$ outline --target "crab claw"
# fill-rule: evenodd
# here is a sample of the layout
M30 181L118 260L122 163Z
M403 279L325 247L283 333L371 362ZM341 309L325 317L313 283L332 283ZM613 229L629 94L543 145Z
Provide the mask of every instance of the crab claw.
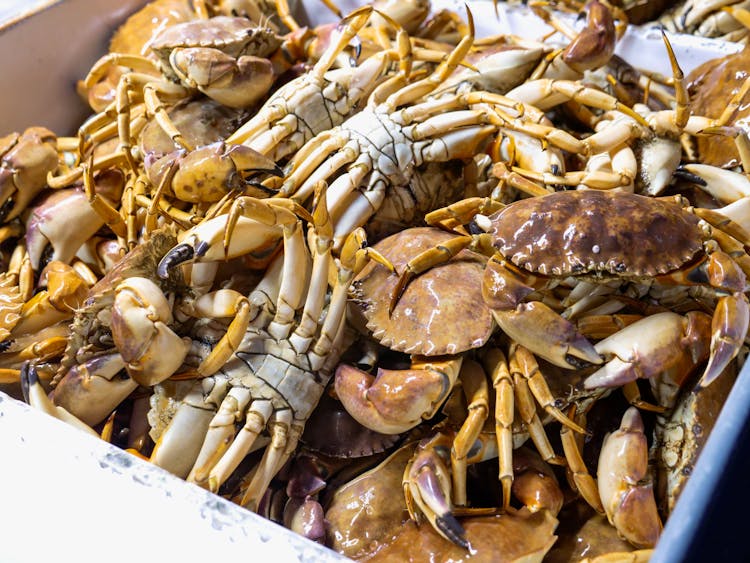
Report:
M411 370L395 370L379 369L376 377L351 366L343 364L337 368L335 378L335 389L338 397L349 414L361 424L370 429L385 434L396 434L404 432L414 427L422 421L432 417L448 395L456 380L462 363L462 356L444 361L413 362Z
M111 321L112 337L117 348L126 363L126 369L133 379L143 386L150 386L160 382L172 375L181 365L190 348L190 338L181 338L167 326L173 319L169 305L160 288L147 278L130 277L117 286Z
M630 407L624 415L619 429L605 437L600 455L597 475L599 491L609 521L628 542L639 548L649 548L655 546L662 529L662 523L659 517L653 492L653 485L648 474L648 448L642 420L636 407Z
M601 387L617 387L641 378L650 378L674 366L688 364L684 371L689 372L706 359L709 353L708 345L710 326L708 316L703 313L693 312L683 316L669 311L649 316L634 323L596 344L595 349L607 359L605 365L587 378L584 382L584 388L591 389Z
M278 225L268 225L251 218L239 217L234 228L234 233L225 252L224 237L229 215L225 214L202 222L182 235L181 242L166 253L157 266L157 274L163 279L168 278L170 270L186 262L216 261L234 258L245 255L260 261L273 255L282 243L282 227Z
M453 514L450 499L451 489L449 472L444 462L429 443L420 445L417 452L405 469L403 485L409 511L414 520L418 520L418 514L423 514L428 520L435 530L448 540L465 549L469 549L469 544L465 537L465 531ZM416 507L420 512L416 513Z
M83 431L98 437L98 434L88 425L62 407L53 404L45 393L40 383L36 366L26 361L22 366L20 372L22 391L26 402L33 407L46 413L51 416L78 428Z
M54 404L66 410L87 424L93 426L101 422L139 386L132 378L118 376L125 366L124 361L118 353L95 356L84 363L73 366L57 384L50 396Z
M161 260L157 267L157 273L160 278L165 279L169 278L169 271L179 265L190 261L197 256L201 256L200 250L204 250L204 245L199 246L198 249L186 243L180 243L169 251Z
M602 360L592 344L578 332L575 326L542 303L533 301L519 304L514 310L492 310L493 316L500 327L508 336L535 354L558 366L570 369L580 367L582 363L600 364Z
M750 308L744 295L723 296L718 302L714 313L711 330L710 358L703 374L697 386L698 389L705 388L717 378L731 361L738 354L746 336L750 322Z
M616 40L616 32L614 20L608 7L597 0L592 0L585 5L588 14L586 27L571 42L563 53L563 60L572 68L578 72L582 72L603 66L611 59L614 52Z
M532 294L535 289L524 280L525 274L504 260L493 259L488 262L484 272L482 291L484 301L491 308L494 319L502 330L513 340L537 355L560 367L567 368L578 368L585 362L596 364L602 363L602 359L588 340L579 333L575 325L562 317L545 304L537 301L523 302L525 298Z

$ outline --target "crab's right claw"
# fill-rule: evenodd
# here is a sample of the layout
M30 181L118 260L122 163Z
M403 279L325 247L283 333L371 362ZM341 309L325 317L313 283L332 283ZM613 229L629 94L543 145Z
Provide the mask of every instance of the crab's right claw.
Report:
M422 421L432 417L448 395L456 380L462 363L462 356L454 359L442 362L437 361L420 363L414 362L411 370L395 370L379 369L376 377L351 366L343 364L337 368L335 378L335 389L338 397L350 415L367 428L385 434L398 434L413 428Z
M582 72L604 66L612 57L614 53L617 35L614 20L609 8L604 4L596 0L592 0L585 6L588 11L587 24L576 38L572 40L563 53L563 60L572 68L578 72Z
M229 240L225 243L225 236L229 218L226 213L202 222L180 236L180 243L167 252L157 266L157 274L163 279L168 278L170 270L184 263L206 261L223 261L241 256L245 256L259 263L266 264L282 244L283 228L280 224L268 224L252 218L242 216L236 217Z
M180 243L169 251L160 261L157 267L157 274L162 279L167 279L169 276L169 271L180 265L191 261L196 255L200 256L192 245L187 243Z
M450 499L451 489L449 472L441 458L430 448L419 448L413 459L409 463L405 469L403 485L408 509L413 519L417 520L419 514L423 514L438 533L453 543L465 549L469 549L469 544L465 537L465 531L453 514Z

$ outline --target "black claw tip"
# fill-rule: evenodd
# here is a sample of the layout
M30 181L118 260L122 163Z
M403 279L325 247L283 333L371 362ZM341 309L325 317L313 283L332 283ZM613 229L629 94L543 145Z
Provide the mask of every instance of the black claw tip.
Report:
M452 513L448 513L436 518L436 524L439 530L453 543L463 548L468 550L470 546L468 541L465 537L465 531L461 525Z
M196 254L194 248L187 244L183 243L177 245L172 249L162 258L157 267L157 273L160 278L165 279L169 278L169 270L180 264L184 263L192 259Z
M271 174L271 175L282 178L284 177L284 173L282 169L277 165L272 169L267 172Z
M690 172L683 167L678 167L672 175L683 180L703 187L707 186L707 182L702 178L695 174Z
M39 383L38 373L34 365L27 361L21 365L20 374L21 386L24 402L29 403L29 391L31 386Z

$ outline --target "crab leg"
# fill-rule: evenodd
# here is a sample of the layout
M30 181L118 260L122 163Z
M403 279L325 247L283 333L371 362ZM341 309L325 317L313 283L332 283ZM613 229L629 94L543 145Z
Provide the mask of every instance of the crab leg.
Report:
M536 360L529 350L520 345L514 343L510 350L511 362L516 368L511 370L514 376L518 373L524 378L534 398L545 411L564 426L581 434L585 434L586 430L567 417L556 405L557 402L553 396L540 369Z
M371 259L384 266L391 272L395 271L393 264L375 249L367 246L364 228L357 228L345 240L341 250L337 278L331 295L327 314L320 331L320 335L309 353L311 367L313 370L332 369L331 358L337 356L330 353L339 344L346 318L346 311L351 280Z
M513 466L513 432L512 427L515 411L513 382L504 353L496 348L490 348L484 356L485 369L490 373L495 391L495 431L498 449L498 458L499 468L498 477L501 483L503 494L503 509L507 509L510 505L511 489L514 477Z
M471 11L467 9L468 31L448 57L428 77L413 83L405 87L388 97L384 103L391 110L410 103L425 96L436 89L455 69L469 52L474 41L475 31L473 17Z
M210 424L218 411L223 397L227 395L228 377L222 374L218 374L195 381L191 389L181 403L175 415L157 441L149 461L183 479L187 477L199 456Z
M578 81L564 80L539 79L526 82L507 93L507 97L522 103L531 105L545 111L568 100L606 111L617 111L630 117L646 127L647 122L633 110L620 102L615 98L601 91L586 87Z
M215 291L201 297L193 303L193 316L200 318L221 318L232 317L226 332L214 346L212 350L196 369L197 375L202 376L211 375L220 369L237 349L249 324L254 311L248 299L239 292L227 289Z
M568 467L568 473L578 491L587 503L598 512L603 514L604 510L595 479L590 475L582 457L580 449L583 442L577 439L579 435L574 435L569 427L563 426L560 433L560 437ZM582 422L585 418L584 414L575 415L575 406L571 406L572 417L578 422Z
M364 7L353 12L341 21L342 31L321 56L310 72L279 89L264 105L253 118L244 124L227 139L227 143L243 143L264 154L268 154L285 139L291 136L289 144L297 143L302 144L317 133L337 125L351 109L341 106L341 100L336 100L336 94L344 94L344 105L354 103L366 96L379 81L385 67L393 55L387 52L367 60L344 80L341 86L335 81L329 84L324 78L341 52L369 20L373 8ZM332 97L338 102L332 111L319 111L319 115L312 115L309 99L322 95ZM286 156L287 150L277 150L274 159ZM321 120L321 114L327 117ZM269 128L270 123L277 124Z
M269 423L269 431L271 435L271 442L267 447L249 485L240 501L241 505L253 511L257 510L258 504L273 478L292 454L297 445L302 429L299 425L292 424L293 416L291 410L275 411Z
M466 482L467 476L467 459L484 426L489 413L489 396L486 375L481 365L472 360L466 360L462 366L459 378L468 403L468 414L460 429L454 438L451 450L451 472L453 487L453 498L456 505L463 506L467 504Z

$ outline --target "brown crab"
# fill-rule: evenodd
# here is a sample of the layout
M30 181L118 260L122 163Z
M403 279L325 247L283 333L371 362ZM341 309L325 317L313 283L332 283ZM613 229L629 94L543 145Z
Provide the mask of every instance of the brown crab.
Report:
M490 256L482 283L482 295L497 324L512 339L553 364L569 369L588 364L602 364L603 360L595 348L574 326L542 301L546 293L564 278L592 282L594 286L615 281L652 286L703 287L715 296L710 356L699 385L703 387L711 383L737 354L748 329L750 309L746 295L746 276L738 263L744 255L731 256L717 243L732 245L731 237L674 203L629 193L584 190L552 193L546 196L520 200L488 216L476 214L477 202L462 202L428 216L428 221L455 220L459 212L485 233L477 236L462 235L416 257L404 268L392 303L396 303L401 292L415 276L435 265L449 260L461 250L471 246ZM586 387L614 386L652 375L636 362L609 362L586 380ZM642 335L641 342L630 342L634 349L645 344L650 336Z
M738 92L748 78L748 63L750 63L750 51L746 48L739 52L720 58L710 60L693 70L686 79L691 97L690 107L693 113L699 115L719 115L726 109L728 100ZM720 135L696 137L697 156L702 164L724 167L736 166L740 164L740 157L732 137ZM745 96L731 117L729 123L745 126L749 112Z
M354 292L375 338L392 350L412 354L410 369L403 370L379 368L376 378L351 365L342 364L337 369L335 383L337 395L348 412L364 426L385 433L403 432L434 416L446 401L456 382L460 381L467 405L454 422L450 461L455 504L466 504L466 467L475 443L491 411L488 378L495 388L496 454L499 459L504 504L507 508L511 493L513 448L521 444L514 442L514 416L516 412L546 461L561 463L548 441L540 418L536 411L535 399L550 416L580 433L584 430L564 416L532 354L520 346L512 346L507 356L500 349L490 348L482 354L483 365L464 357L464 352L481 347L489 340L495 328L490 311L477 291L456 291L456 287L478 287L487 261L482 255L467 249L460 252L450 263L442 264L414 280L390 316L388 310L390 296L399 280L372 263L354 281ZM381 241L373 246L399 270L416 255L453 239L451 233L429 227L408 229Z

